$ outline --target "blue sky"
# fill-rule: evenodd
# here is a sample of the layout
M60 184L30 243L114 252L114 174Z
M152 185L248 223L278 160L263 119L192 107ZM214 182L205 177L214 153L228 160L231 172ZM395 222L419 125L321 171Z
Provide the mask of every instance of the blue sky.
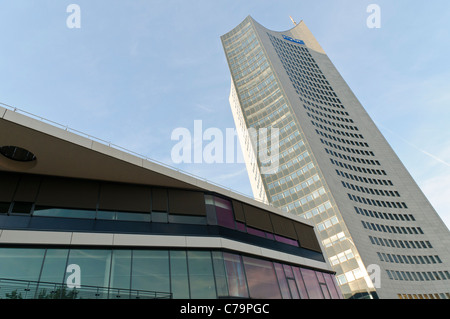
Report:
M252 195L244 164L173 164L170 153L176 142L171 140L171 132L179 126L193 130L194 120L203 120L203 128L216 127L222 130L235 127L228 101L230 76L219 37L250 15L269 29L281 31L292 28L291 15L296 21L304 20L326 52L446 224L450 226L450 72L450 2L445 0L422 1L332 0L327 1L207 0L88 1L82 0L60 1L2 0L0 4L0 101L84 132L243 193ZM68 29L66 7L73 2L81 7L81 29ZM367 5L377 3L381 9L381 29L367 29Z

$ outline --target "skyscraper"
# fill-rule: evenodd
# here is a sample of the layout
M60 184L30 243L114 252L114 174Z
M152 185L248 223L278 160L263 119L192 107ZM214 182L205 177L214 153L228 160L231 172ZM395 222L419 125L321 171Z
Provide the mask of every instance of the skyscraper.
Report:
M231 31L221 37L231 74L230 104L247 164L247 169L255 198L281 208L285 213L301 216L315 225L329 261L335 271L343 295L348 298L450 298L450 236L449 231L371 119L303 21L285 32L277 32L266 29L249 16ZM278 129L277 153L269 152L268 145L252 138L254 131L263 128ZM276 157L277 167L265 173L261 172L268 162L261 160L261 154L272 160Z

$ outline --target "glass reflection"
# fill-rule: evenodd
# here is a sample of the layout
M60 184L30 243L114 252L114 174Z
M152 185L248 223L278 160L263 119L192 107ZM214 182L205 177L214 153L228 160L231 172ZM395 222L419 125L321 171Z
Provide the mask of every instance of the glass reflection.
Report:
M277 299L281 299L281 293L278 284L272 262L248 257L243 257L244 264L250 296L252 298Z
M216 298L216 294L214 278L211 255L211 252L207 251L188 251L188 257L189 277L191 297L193 299L207 299Z
M189 290L189 284L187 264L187 260L186 251L170 251L171 286L171 290L173 294L173 298L178 299L185 299L190 297Z

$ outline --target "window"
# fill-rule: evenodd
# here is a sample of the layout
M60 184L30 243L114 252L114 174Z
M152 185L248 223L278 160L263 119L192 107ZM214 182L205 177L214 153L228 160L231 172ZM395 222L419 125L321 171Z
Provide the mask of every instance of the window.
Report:
M240 256L228 253L223 253L224 260L228 283L229 296L234 297L239 297L248 298L248 293L244 271Z
M301 268L301 273L310 299L323 299L323 295L316 276L315 271L308 269Z
M243 257L243 258L250 296L252 298L275 299L281 298L281 293L278 284L273 266L273 263L264 260L247 257Z
M14 202L12 208L11 213L14 214L29 215L31 212L33 205L33 203L23 202Z
M211 256L211 252L207 251L188 251L188 256L189 278L191 298L194 299L205 299L216 298L216 294L215 285L212 262Z
M33 213L34 216L55 217L76 218L83 218L94 219L95 217L95 211L87 210L70 209L60 208L55 208L39 206L36 206Z
M168 251L164 250L133 250L132 267L132 274L131 289L146 290L161 292L170 292L169 277L169 264Z

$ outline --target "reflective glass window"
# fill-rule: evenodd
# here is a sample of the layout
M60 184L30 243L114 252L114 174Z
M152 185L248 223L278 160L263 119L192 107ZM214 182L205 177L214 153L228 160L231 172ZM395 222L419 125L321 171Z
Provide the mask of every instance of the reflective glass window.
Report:
M224 261L222 252L214 251L213 250L212 254L214 270L217 294L219 297L224 296L228 296L228 287L226 277L226 273Z
M38 281L40 272L44 258L45 249L19 248L0 248L0 278L23 280Z
M248 257L243 257L243 260L251 299L252 298L277 299L281 299L281 294L276 277L272 262L267 261Z
M109 274L111 259L111 250L89 249L74 249L69 252L68 266L73 264L78 266L80 271L80 281L81 286L87 286L108 287L109 283ZM72 272L67 272L65 282L70 281L69 276L76 273Z
M335 283L331 274L325 273L324 275L325 281L327 285L329 291L331 295L332 299L340 299L339 294L336 288Z
M189 285L187 264L187 260L186 251L170 251L170 258L171 290L173 294L173 298L180 299L189 299Z
M75 218L81 218L94 219L95 217L95 211L85 210L72 209L54 208L48 207L36 206L33 215L36 216L54 217Z
M310 299L323 299L323 297L319 283L316 276L315 271L309 269L301 268L301 273Z
M282 265L278 263L274 263L274 266L278 281L280 287L281 293L283 299L291 299L291 296L285 274L283 270L283 266Z
M300 296L295 282L294 279L288 279L288 282L290 290L292 295L292 299L300 299Z
M242 266L241 256L228 253L223 253L227 277L228 284L229 296L234 297L244 297L244 298L248 297L248 293L243 265Z
M246 232L246 225L244 223L236 222L236 229L240 230L241 231Z
M152 212L151 214L151 218L152 222L168 223L168 213L164 212Z
M207 251L188 251L188 260L189 278L191 298L194 299L205 299L216 298L216 293L213 270L211 255L211 252Z
M306 289L300 270L298 267L292 267L294 275L295 280L297 284L298 289L300 294L301 299L308 299L309 297L307 292Z
M234 215L233 214L232 205L230 201L217 197L215 197L214 200L215 205L218 225L223 226L234 229L235 227Z
M297 241L289 238L277 235L274 235L276 241L280 242L294 246L299 247L299 245Z
M44 282L59 283L59 284L63 283L66 270L66 266L68 254L68 249L47 249L40 277L40 281Z
M146 222L150 222L151 218L150 219L150 214L146 213L139 213L121 212L117 212L116 217L117 220L122 221L133 221Z
M325 299L331 299L331 297L326 285L324 284L320 284L320 287L322 291L323 295Z
M266 237L265 232L251 227L247 227L247 232L250 234L265 238Z
M131 250L113 250L112 252L111 271L110 282L109 286L112 288L123 289L130 289L131 283ZM116 295L119 291L115 291Z
M160 292L170 292L169 273L169 260L168 251L164 250L134 250L132 257L132 289L144 290Z
M170 224L171 223L191 224L203 225L206 225L206 219L205 217L195 216L175 215L170 214L168 218Z
M97 211L96 219L109 220L115 220L116 216L116 213L112 211Z

